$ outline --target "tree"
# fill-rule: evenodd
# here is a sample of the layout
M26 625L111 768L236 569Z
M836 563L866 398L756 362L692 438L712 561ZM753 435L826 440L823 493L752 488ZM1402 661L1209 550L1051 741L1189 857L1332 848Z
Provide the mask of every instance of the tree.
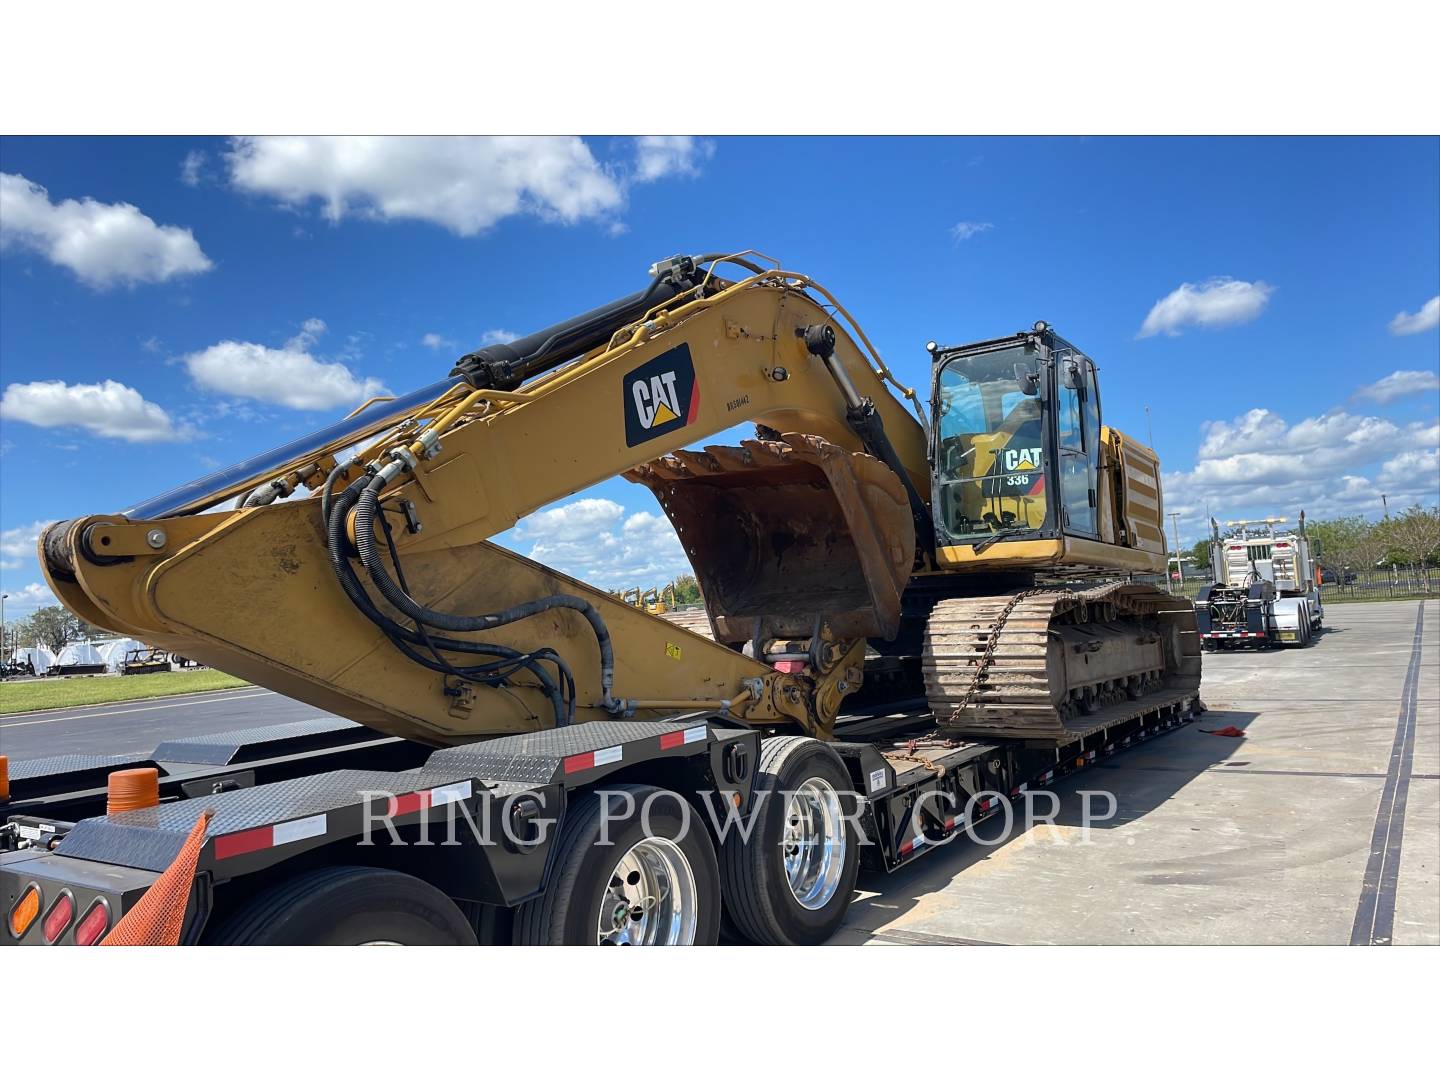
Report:
M1440 508L1424 509L1417 505L1396 516L1383 521L1376 526L1378 537L1383 547L1385 560L1392 565L1440 565Z
M1211 565L1211 552L1212 540L1204 539L1195 544L1190 553L1193 570L1198 573L1205 573L1210 571Z
M1372 569L1384 555L1387 546L1376 525L1359 514L1325 521L1307 523L1307 535L1312 543L1312 552L1327 566L1337 571L1347 566L1354 570Z
M702 599L698 583L694 576L689 574L681 574L674 580L674 592L676 604L696 604L701 603Z
M51 605L38 609L17 625L15 632L16 640L22 644L37 644L46 646L53 652L58 652L69 642L88 637L92 628L82 620L61 606Z

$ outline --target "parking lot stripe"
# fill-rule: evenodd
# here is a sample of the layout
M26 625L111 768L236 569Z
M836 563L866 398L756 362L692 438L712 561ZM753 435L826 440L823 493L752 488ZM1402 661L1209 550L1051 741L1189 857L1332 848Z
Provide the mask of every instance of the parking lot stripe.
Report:
M1403 687L1396 734L1373 832L1370 851L1350 941L1350 945L1388 945L1392 943L1395 899L1403 837L1405 813L1413 754L1423 627L1424 604L1422 600L1418 610L1409 665Z

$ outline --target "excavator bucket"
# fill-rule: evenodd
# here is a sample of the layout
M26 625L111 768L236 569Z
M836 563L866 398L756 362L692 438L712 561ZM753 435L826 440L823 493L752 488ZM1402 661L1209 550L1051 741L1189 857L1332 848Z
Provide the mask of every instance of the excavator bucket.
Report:
M815 435L784 434L777 440L744 441L739 447L707 446L702 452L680 451L626 472L626 478L651 488L677 530L697 575L717 641L734 643L763 638L807 638L822 620L836 638L893 637L899 627L901 595L912 571L916 540L910 507L901 481L884 463L866 454L851 452Z

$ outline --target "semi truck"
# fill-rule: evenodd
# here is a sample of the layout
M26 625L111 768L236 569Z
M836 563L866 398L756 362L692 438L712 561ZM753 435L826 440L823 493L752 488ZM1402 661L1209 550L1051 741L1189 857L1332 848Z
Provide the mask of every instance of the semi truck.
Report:
M1315 563L1305 531L1305 514L1300 512L1298 531L1277 533L1276 528L1287 523L1284 518L1227 521L1229 535L1222 540L1218 523L1212 518L1211 567L1214 583L1202 588L1196 598L1198 628L1205 649L1259 648L1284 645L1302 648L1310 645L1323 623L1323 609Z
M11 944L91 944L130 939L138 916L166 905L176 941L237 944L354 943L695 944L732 934L766 944L818 944L843 922L860 866L894 871L1066 776L1185 723L1202 709L1196 612L1190 602L1130 579L1165 567L1159 463L1151 450L1103 422L1095 362L1047 325L959 347L929 342L929 401L899 382L841 303L815 280L747 253L663 259L648 287L514 341L461 356L448 378L398 398L370 403L332 427L119 512L93 514L50 525L38 544L48 583L77 615L323 708L332 718L162 743L149 754L15 762L2 793L0 880ZM616 474L650 489L676 529L707 601L703 635L489 542L522 516ZM745 421L756 431L738 446L693 445Z

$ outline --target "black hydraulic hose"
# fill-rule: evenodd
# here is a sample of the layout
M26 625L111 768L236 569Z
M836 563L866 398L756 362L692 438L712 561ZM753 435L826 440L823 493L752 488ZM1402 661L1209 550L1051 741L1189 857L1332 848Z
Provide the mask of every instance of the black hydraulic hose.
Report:
M711 253L695 257L694 261L697 265L719 261L733 263L751 271L752 273L759 274L765 273L765 269L754 262L737 255L730 255L722 253Z
M555 706L557 725L563 725L573 718L574 683L573 676L561 658L548 648L529 655L502 645L428 636L424 637L389 618L373 604L350 565L345 550L345 521L351 508L368 481L364 476L352 483L340 496L327 523L327 538L332 564L342 588L358 610L384 631L405 655L428 669L480 680L502 676L517 666L526 666L534 672ZM500 657L490 664L458 668L438 657L432 661L408 648L406 644L448 651ZM552 691L554 683L543 671L526 663L526 659L530 656L555 663L572 702L567 710Z
M553 609L577 610L589 624L597 640L601 664L602 706L616 712L621 707L612 697L614 671L613 649L608 629L596 609L582 598L567 594L538 598L499 612L475 616L465 616L442 612L421 605L399 587L386 570L376 548L375 523L379 508L379 490L385 481L379 476L367 483L354 502L355 544L361 561L369 573L372 581L387 601L409 618L443 630L458 632L488 631ZM343 535L344 517L332 517L332 532L337 525ZM332 549L332 563L338 553ZM358 480L347 492L359 486Z
M322 520L328 525L335 484L339 477L354 463L337 463L334 469L329 472L322 487L321 496L321 506Z
M434 670L442 670L457 677L494 684L502 681L522 666L537 678L550 699L557 726L567 726L573 719L573 678L563 660L549 648L518 655L508 668L499 663L462 668L457 668L442 657L422 623L416 622L416 631L424 641L435 662L431 664L401 641L393 637L391 642L414 661ZM382 513L381 522L399 586L408 594L409 590L389 520ZM567 709L564 689L556 685L538 664L539 659L553 661L562 680L570 691L570 703Z

